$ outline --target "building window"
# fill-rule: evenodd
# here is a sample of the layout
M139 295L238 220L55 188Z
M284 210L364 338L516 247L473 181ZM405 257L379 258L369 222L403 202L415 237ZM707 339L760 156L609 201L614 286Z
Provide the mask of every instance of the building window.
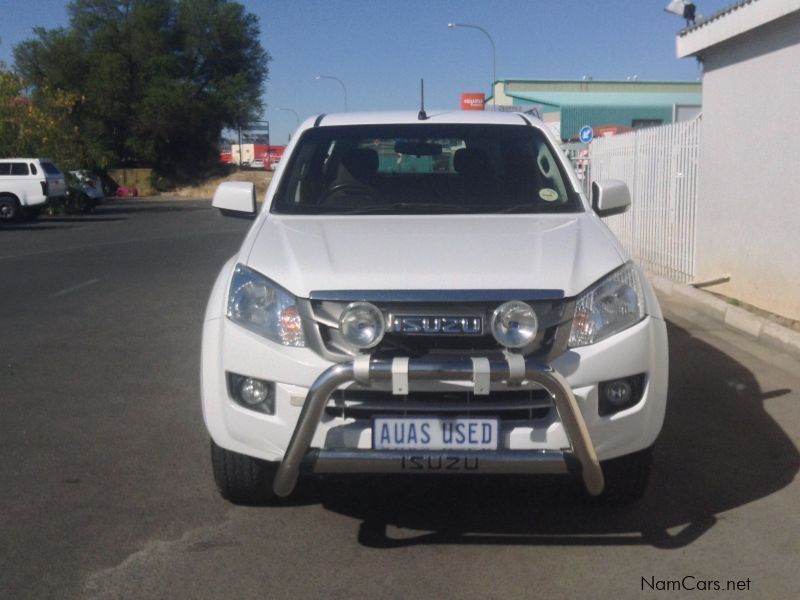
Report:
M658 126L663 124L663 119L633 119L631 126L635 129L639 129L651 127Z

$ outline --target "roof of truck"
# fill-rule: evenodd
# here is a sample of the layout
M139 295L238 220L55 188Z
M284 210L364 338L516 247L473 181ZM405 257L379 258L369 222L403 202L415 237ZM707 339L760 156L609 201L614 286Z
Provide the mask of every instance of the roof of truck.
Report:
M518 112L433 110L426 111L427 119L419 120L419 111L354 112L327 114L311 117L303 126L330 126L384 124L499 124L526 126L530 124L541 125L541 121L530 115L523 115Z

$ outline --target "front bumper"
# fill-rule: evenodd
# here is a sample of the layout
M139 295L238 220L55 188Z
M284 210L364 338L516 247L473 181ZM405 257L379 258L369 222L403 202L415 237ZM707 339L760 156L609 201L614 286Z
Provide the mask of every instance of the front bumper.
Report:
M601 462L651 447L660 432L665 412L668 374L666 326L661 318L649 317L625 331L590 346L572 349L555 359L549 366L531 362L524 367L530 385L568 396L545 417L531 422L501 422L499 450L495 451L443 452L377 452L372 449L372 431L370 421L333 417L325 413L325 399L316 392L312 414L312 392L334 372L340 390L365 387L392 391L391 361L371 361L369 378L365 379L363 358L359 370L366 386L356 379L353 362L332 364L309 349L281 347L239 327L224 318L206 318L203 335L202 392L204 421L212 438L220 447L268 461L284 461L291 444L294 448L289 475L304 467L316 473L411 473L436 472L459 473L580 473L583 477L588 470L576 456L574 443L584 437L562 421L565 415L576 414L588 432L589 444ZM409 360L409 380L420 390L472 390L475 372L469 356L447 357L447 364L459 373L443 373L438 362ZM240 407L229 398L224 373L232 372L276 382L276 414L267 415ZM599 382L638 374L647 373L647 382L639 404L607 417L598 414ZM501 360L491 366L491 392L520 388L504 380L510 375L509 366ZM299 422L306 423L301 443L296 441ZM479 457L480 470L474 468L473 457Z
M288 496L295 487L303 461L310 460L314 473L401 473L416 470L447 473L517 474L565 473L578 467L586 489L593 495L601 494L604 485L602 473L596 453L576 400L566 380L549 366L516 356L510 356L505 360L474 359L462 357L378 360L365 357L334 365L323 372L311 386L287 449L274 481L273 490L279 496ZM420 380L472 381L477 392L488 393L492 382L502 382L514 386L541 386L550 393L570 444L569 448L554 450L482 451L393 451L322 449L310 453L310 446L331 394L343 384L354 382L364 385L391 380L394 393L401 395L408 392L409 383Z

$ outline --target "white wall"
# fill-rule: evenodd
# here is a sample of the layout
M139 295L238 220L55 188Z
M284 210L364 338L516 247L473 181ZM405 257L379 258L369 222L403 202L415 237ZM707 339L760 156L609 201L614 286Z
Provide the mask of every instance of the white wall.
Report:
M242 144L241 146L237 144L233 144L231 147L232 164L247 163L252 163L255 159L255 153L254 144ZM240 157L240 150L241 152L241 160Z
M703 280L730 273L730 283L710 288L756 306L800 320L800 12L796 12L701 52L704 60L703 101L703 141L701 145L697 242L697 278Z

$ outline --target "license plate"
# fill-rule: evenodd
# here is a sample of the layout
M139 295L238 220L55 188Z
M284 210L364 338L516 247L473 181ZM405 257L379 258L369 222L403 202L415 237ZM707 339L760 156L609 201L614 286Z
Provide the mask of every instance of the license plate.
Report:
M421 450L495 450L498 446L498 433L499 427L497 418L462 418L448 419L417 417L374 417L373 422L373 450L404 450L408 449Z

